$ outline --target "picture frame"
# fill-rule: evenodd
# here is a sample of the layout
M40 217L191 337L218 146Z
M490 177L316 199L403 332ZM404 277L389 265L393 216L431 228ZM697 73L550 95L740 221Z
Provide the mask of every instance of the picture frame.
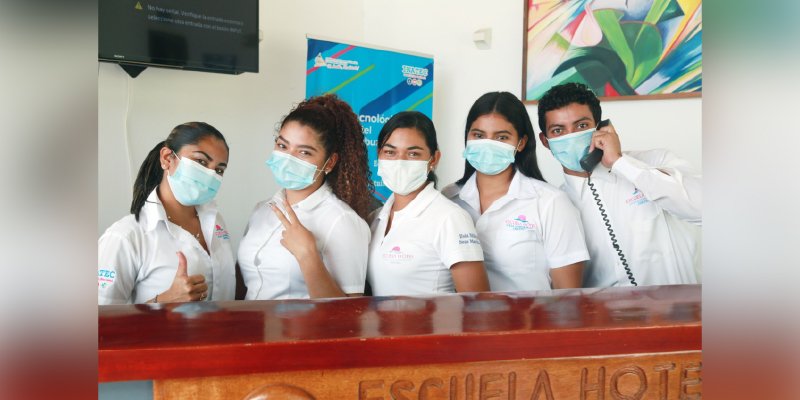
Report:
M525 0L523 35L523 63L522 98L525 103L534 104L550 87L567 82L578 82L587 84L601 100L635 100L698 97L702 96L702 0Z

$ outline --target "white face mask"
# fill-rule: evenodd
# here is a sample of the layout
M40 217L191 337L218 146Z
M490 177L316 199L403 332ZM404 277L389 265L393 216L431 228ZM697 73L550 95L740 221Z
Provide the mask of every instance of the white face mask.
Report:
M417 189L426 182L429 170L428 165L429 160L382 160L378 159L378 174L382 179L383 183L394 193L400 195L406 195Z

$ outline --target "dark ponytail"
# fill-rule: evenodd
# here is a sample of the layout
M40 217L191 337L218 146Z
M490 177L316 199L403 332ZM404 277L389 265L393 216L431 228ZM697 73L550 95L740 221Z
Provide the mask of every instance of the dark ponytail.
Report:
M465 145L467 140L471 126L480 116L496 113L508 120L516 130L520 140L527 136L527 142L524 148L516 153L514 163L515 167L525 176L543 181L545 180L539 169L536 154L536 136L529 115L523 103L515 96L508 92L489 92L478 98L469 111L466 122L465 131ZM473 174L476 169L465 159L464 175L455 183L461 187Z
M160 164L160 157L161 149L166 147L177 153L184 146L190 144L196 144L206 136L212 136L222 141L228 150L228 146L223 135L215 127L203 122L189 122L177 126L172 130L167 139L158 143L148 154L139 169L133 188L133 196L130 211L138 222L140 212L150 194L160 183L163 178L164 171Z
M331 94L309 98L299 104L282 120L281 129L287 122L294 121L309 127L317 133L328 157L335 152L339 157L337 164L325 178L333 193L352 208L358 215L366 220L372 200L373 184L370 178L366 147L364 142L363 131L357 116L349 105L335 95Z
M135 217L138 222L139 218L139 213L149 195L159 184L163 177L163 170L160 165L160 153L166 141L161 141L149 152L140 168L133 186L133 197L130 211Z

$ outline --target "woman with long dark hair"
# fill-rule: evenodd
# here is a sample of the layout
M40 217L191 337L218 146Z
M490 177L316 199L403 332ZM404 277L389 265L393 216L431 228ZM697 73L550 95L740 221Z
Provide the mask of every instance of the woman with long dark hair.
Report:
M99 239L98 304L181 302L207 300L233 300L235 287L234 260L227 230L213 200L219 190L224 172L228 165L229 149L224 137L215 127L202 122L188 122L175 127L166 139L153 147L140 167L134 186L130 214L110 226Z
M545 182L537 164L534 131L524 104L509 92L489 92L477 99L468 113L465 129L464 174L462 178L442 190L443 194L469 213L475 224L484 252L486 267L492 289L498 291L533 290L581 287L585 260L588 256L579 214L563 191Z
M311 97L297 105L283 120L267 165L281 189L269 200L256 204L238 251L238 263L246 290L245 299L274 299L358 296L364 293L368 246L370 234L366 221L372 191L365 144L360 123L349 105L334 95Z

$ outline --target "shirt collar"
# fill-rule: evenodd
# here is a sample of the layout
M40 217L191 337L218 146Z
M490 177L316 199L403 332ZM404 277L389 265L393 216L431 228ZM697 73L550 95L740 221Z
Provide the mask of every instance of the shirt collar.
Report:
M565 186L574 193L577 194L582 197L587 187L587 178L571 175L564 173ZM592 181L603 181L611 183L615 182L617 178L615 173L614 173L608 168L599 163L597 164L591 175Z
M155 229L159 221L168 221L166 213L162 203L157 193L157 188L151 191L140 212L140 218L145 216L146 227L149 232Z
M410 217L415 217L421 214L432 202L440 193L435 188L433 182L427 182L425 188L402 210L400 212Z
M528 199L537 197L538 194L532 185L524 185L523 180L527 178L516 168L506 194L501 199L509 200L520 199ZM459 190L455 191L454 195L457 194L460 199L476 210L480 210L480 200L476 177L477 173L473 173L470 177Z
M332 195L332 191L330 187L327 183L323 183L323 185L307 197L296 204L296 208L305 211L309 211L315 208L319 205L331 195ZM282 205L282 203L285 198L285 189L281 189L273 196L273 200Z
M432 202L440 193L435 188L433 182L426 182L425 187L404 209L396 212L395 215L399 214L410 217L415 217L421 214ZM378 216L379 219L386 219L390 212L396 196L392 194L382 208Z
M530 178L524 176L517 168L511 182L507 193L505 197L512 199L528 199L538 197L538 193L535 189L533 185L523 185L523 181Z
M464 184L457 193L459 198L472 208L475 210L480 210L479 192L477 188L476 177L477 173L473 173L470 177Z
M164 221L165 225L168 220L166 212L162 202L158 196L156 187L150 194L140 212L140 218L144 216L146 229L150 231L154 230L160 221ZM216 220L217 208L216 202L213 200L205 204L195 206L202 228L211 225L207 222ZM203 229L205 234L206 229Z
M574 193L578 195L578 197L582 197L584 193L583 193L586 186L586 178L570 175L564 173L564 188L568 191Z

